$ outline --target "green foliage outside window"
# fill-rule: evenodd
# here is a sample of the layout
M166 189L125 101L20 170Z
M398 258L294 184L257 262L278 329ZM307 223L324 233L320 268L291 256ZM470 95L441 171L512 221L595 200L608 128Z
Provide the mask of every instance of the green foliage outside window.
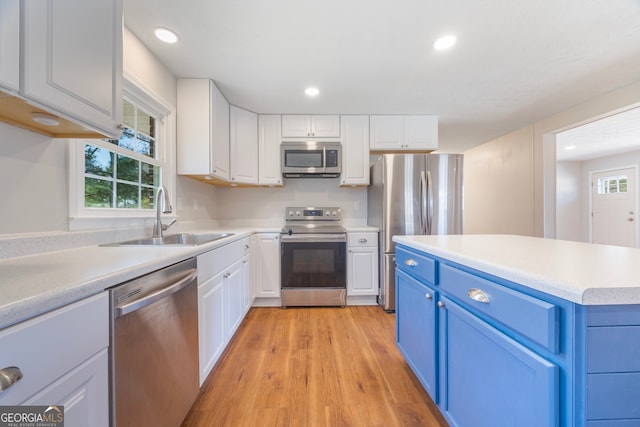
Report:
M106 142L127 150L131 151L131 155L124 154L111 150L100 145L85 144L85 188L84 192L85 208L154 209L154 193L160 182L160 166L153 163L155 159L157 148L155 119L132 104L124 100L124 119L126 126L120 140L107 140Z

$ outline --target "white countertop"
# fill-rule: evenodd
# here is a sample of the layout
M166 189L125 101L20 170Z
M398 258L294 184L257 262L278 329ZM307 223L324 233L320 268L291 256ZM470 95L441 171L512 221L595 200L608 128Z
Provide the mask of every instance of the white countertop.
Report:
M493 275L582 305L632 304L640 304L640 249L629 248L511 235L442 235L440 236L394 236L393 240L398 243Z
M247 227L239 229L196 230L200 232L229 232L235 235L213 242L197 246L125 247L82 246L74 249L47 252L35 255L15 257L0 260L0 329L98 293L108 288L172 264L211 250L248 236L255 232L279 233L282 227ZM350 232L377 231L377 228L364 225L351 224L344 227Z
M217 241L196 246L130 247L113 247L89 246L22 257L0 260L0 329L32 317L93 295L118 284L246 237L253 233L254 229L230 230L225 228L224 232L236 233L234 235Z

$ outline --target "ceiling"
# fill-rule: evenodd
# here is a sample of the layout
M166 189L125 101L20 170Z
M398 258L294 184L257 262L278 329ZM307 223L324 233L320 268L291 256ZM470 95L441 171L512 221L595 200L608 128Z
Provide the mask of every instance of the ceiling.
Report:
M124 0L125 25L178 77L213 78L231 103L259 113L434 114L439 116L440 152L460 152L599 95L640 80L640 0L546 0L530 1L494 0L487 2L472 0L429 1L425 0L193 0L186 2L171 0ZM153 38L153 27L169 27L181 37L177 44L166 45ZM449 51L437 52L431 47L436 38L445 34L455 34L458 42ZM311 85L320 88L320 95L313 99L303 95L304 88Z
M633 151L640 151L640 108L635 108L556 134L556 161L580 161Z

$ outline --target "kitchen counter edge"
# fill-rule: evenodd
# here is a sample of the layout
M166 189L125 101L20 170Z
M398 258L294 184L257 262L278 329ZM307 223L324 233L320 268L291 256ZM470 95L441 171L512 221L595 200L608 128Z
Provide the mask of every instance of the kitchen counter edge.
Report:
M89 246L9 259L0 261L0 330L15 324L99 293L114 286L165 267L223 246L251 235L258 231L251 229L227 230L223 231L235 234L217 241L197 246L133 247L115 247Z
M443 235L439 236L393 236L395 242L450 262L456 263L532 289L582 305L611 305L640 304L640 249L619 247L513 235Z

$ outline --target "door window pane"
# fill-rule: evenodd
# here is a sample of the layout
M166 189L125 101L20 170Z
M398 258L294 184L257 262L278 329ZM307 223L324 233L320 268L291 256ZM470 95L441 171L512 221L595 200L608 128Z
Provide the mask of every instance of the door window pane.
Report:
M623 193L627 192L627 188L628 178L625 174L620 176L611 176L607 177L599 178L597 184L597 190L598 194L612 194Z

